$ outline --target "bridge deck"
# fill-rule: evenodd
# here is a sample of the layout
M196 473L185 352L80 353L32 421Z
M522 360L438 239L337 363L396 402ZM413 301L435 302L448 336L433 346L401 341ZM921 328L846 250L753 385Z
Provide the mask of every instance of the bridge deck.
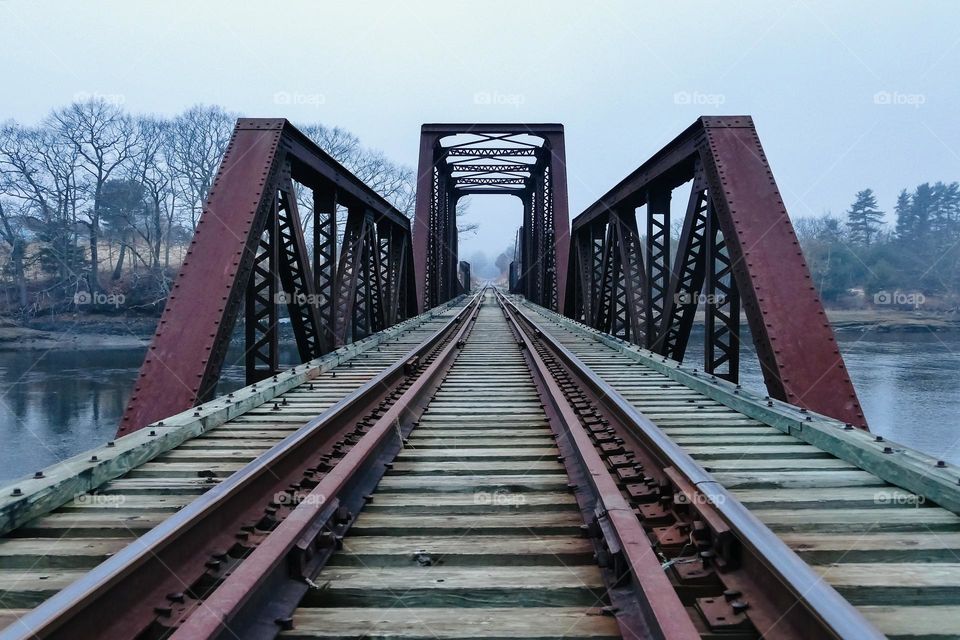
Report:
M665 374L661 363L641 350L616 343L603 335L533 305L527 305L529 315L540 328L550 333L683 448L759 518L882 631L892 637L960 637L960 517L921 494L906 490L789 433L789 429L752 418ZM881 453L890 443L875 443L879 457L912 454L896 445L893 453ZM732 390L714 382L729 404L734 404ZM883 461L892 475L902 471L897 460ZM925 457L930 475L939 474L935 459Z
M288 637L480 637L495 637L618 636L612 617L595 615L607 603L591 545L579 534L583 523L544 411L543 401L499 308L487 300L464 347L405 445L316 582L320 587L301 603ZM888 637L960 638L960 495L951 469L938 467L935 460L813 414L758 397L526 304L523 313L677 444ZM17 619L226 479L408 353L462 309L463 301L433 316L427 314L318 361L296 374L203 406L155 427L153 436L141 432L92 451L4 489L0 511L0 627ZM678 562L665 570L688 608L693 608L702 579ZM607 460L625 492L642 467ZM633 503L656 540L658 514L642 501ZM107 467L109 477L98 480L91 467ZM413 618L404 613L391 605L417 608Z
M468 633L477 638L543 637L621 637L613 618L596 615L598 608L608 603L591 542L581 535L582 521L575 498L567 489L568 479L529 370L499 308L494 303L483 306L469 339L414 430L336 554L316 579L321 589L308 595L294 615L294 629L281 635L286 638L401 637L427 638Z
M44 478L19 481L6 488L0 501L0 528L5 534L0 540L0 629L6 626L77 579L152 528L295 431L300 426L355 390L439 329L461 306L455 305L416 318L362 342L344 348L313 362L299 384L282 393L283 383L261 383L261 401L230 420L201 424L204 420L190 412L164 422L152 438L142 431L122 439L112 447L100 447L55 466L70 476L89 472L90 468L111 464L112 449L121 449L121 440L163 438L165 431L189 431L195 428L197 435L161 452L150 451L148 461L137 464L135 455L119 461L117 477L97 486L95 495L85 493L87 487L63 480L63 475L46 469ZM206 417L228 397L204 406L200 412ZM43 514L47 501L63 505ZM250 387L232 394L240 399L249 393ZM24 522L24 512L43 513ZM151 446L147 439L139 448ZM19 490L25 497L11 495ZM38 497L32 504L25 498Z

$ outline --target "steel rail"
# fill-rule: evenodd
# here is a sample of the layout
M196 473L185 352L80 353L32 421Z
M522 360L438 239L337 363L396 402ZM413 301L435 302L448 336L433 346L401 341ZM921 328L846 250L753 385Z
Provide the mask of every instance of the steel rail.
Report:
M127 639L139 636L158 616L157 605L183 602L184 594L222 556L237 543L236 534L244 522L257 522L277 493L303 477L303 472L357 421L378 405L405 377L410 363L432 352L480 303L476 296L456 316L395 363L241 469L74 582L3 630L0 639L97 637L101 639ZM175 606L165 612L175 615Z
M818 624L818 629L805 629L817 637L830 637L854 640L881 639L885 637L852 605L835 590L776 535L655 424L636 409L609 384L596 374L553 336L537 328L535 323L510 299L498 292L535 336L604 403L603 408L615 416L636 435L640 444L652 452L664 469L673 467L687 483L704 497L726 523L754 562L749 566L767 572L756 581L765 588L785 590L789 597L781 612L782 620L804 616ZM778 637L775 631L764 637Z
M629 607L618 607L617 620L624 638L664 638L670 640L695 640L701 637L665 572L649 538L609 473L605 464L593 446L582 424L545 363L534 348L530 333L518 318L519 312L500 291L496 291L498 300L508 321L514 328L527 353L533 374L542 392L548 414L559 422L558 445L563 445L575 455L596 499L595 510L597 520L610 553L622 553L626 563L625 567L615 569L614 581L620 583L626 576L631 580L630 592L636 596L639 611L629 611Z
M391 460L400 448L401 433L411 428L429 402L471 331L480 307L478 294L468 306L469 314L454 336L416 380L373 425L344 457L242 563L171 636L170 640L196 640L221 637L230 638L272 637L279 629L276 621L288 619L299 601L299 597L289 602L289 610L277 613L277 608L266 603L274 598L280 583L291 580L303 586L300 596L323 567L329 554L322 535L325 520L364 465L381 453L391 436L396 444ZM346 524L335 533L342 537L350 527Z

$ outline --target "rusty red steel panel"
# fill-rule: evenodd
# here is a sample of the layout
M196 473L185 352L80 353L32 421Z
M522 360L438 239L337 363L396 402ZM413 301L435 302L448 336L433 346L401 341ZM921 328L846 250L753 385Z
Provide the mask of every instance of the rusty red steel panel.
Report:
M287 289L284 296L262 296L252 302L274 312L280 304L287 304L289 315L297 319L295 335L301 360L305 362L331 349L334 326L321 326L324 318L331 323L330 309L345 301L355 314L379 314L398 322L416 314L413 290L389 299L397 306L385 311L379 298L376 305L352 305L362 283L353 282L346 288L338 286L342 276L332 265L335 230L314 224L314 244L325 248L316 254L329 263L309 265L303 233L292 197L295 182L315 196L329 219L337 204L362 213L378 225L368 234L363 255L372 257L367 272L385 280L377 252L379 231L400 243L410 242L410 222L402 213L322 150L284 119L239 119L207 199L198 226L168 300L118 430L120 436L195 406L213 396L241 304L249 296L248 285L259 250L279 251L286 263L269 265ZM284 233L262 239L267 220L278 214L278 193L287 193ZM407 282L413 269L411 256L403 254L390 275L396 282ZM368 328L374 325L370 317L339 319ZM278 367L274 348L268 358L267 376ZM332 289L345 300L327 300ZM255 372L247 362L248 383ZM272 327L256 327L258 331L272 331ZM262 315L276 319L276 312Z
M707 292L724 292L723 301L706 300L715 320L706 341L705 372L735 381L739 370L740 299L760 360L769 395L866 429L866 421L751 118L747 116L702 117L573 220L571 234L581 257L570 259L565 315L594 325L611 313L619 314L614 329L623 338L634 339L621 328L638 321L649 328L643 344L661 354L682 360L691 328L690 316L696 308L705 269ZM702 242L684 242L673 262L664 252L643 256L638 246L632 259L647 265L646 279L659 277L658 287L685 298L665 301L670 313L659 314L646 299L641 312L644 318L623 317L638 312L617 307L616 290L631 286L622 280L606 282L583 272L592 256L606 255L611 235L602 233L619 212L639 207L693 179L700 170L702 184L693 189L698 202L686 211L685 229L695 222L690 216L701 215L713 232L706 252ZM606 315L598 307L604 304L615 305ZM669 247L669 228L660 244ZM684 315L671 311L683 305ZM717 261L705 268L705 259ZM594 326L609 332L611 327Z
M118 430L118 435L124 435L153 422L190 408L212 391L219 369L212 375L210 366L215 345L229 340L246 280L240 272L245 254L252 254L273 196L266 188L278 169L277 156L284 120L267 121L241 121L235 130L209 194L205 208L170 294Z
M768 389L773 396L859 426L866 427L864 415L779 191L751 118L703 118L706 138L700 149L714 203L719 207L718 218L733 259L733 267Z

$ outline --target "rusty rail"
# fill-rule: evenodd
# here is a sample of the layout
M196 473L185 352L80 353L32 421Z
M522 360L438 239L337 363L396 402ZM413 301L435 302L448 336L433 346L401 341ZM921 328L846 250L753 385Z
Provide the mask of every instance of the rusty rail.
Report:
M765 600L750 603L754 622L764 637L797 638L807 637L864 639L884 637L848 602L818 575L778 537L652 422L640 413L611 386L593 372L555 338L542 331L508 298L500 294L501 301L521 323L529 339L542 345L572 374L572 380L580 390L585 391L617 434L644 451L653 464L646 467L648 474L654 465L671 495L681 494L711 533L711 547L700 552L699 556L716 566L720 575L728 579L732 592L748 589Z
M331 467L329 453L338 440L351 450L358 434L371 429L363 417L383 412L431 369L429 361L458 342L451 338L480 304L476 297L448 323L390 367L174 515L7 628L0 637L7 639L96 637L103 639L128 639L149 632L162 637L204 604L202 600L219 586L271 532L281 518L297 511L287 500L297 496L290 488L317 487ZM343 504L333 503L335 508L322 510L339 524L351 519ZM247 532L240 540L238 530Z
M646 533L609 473L605 464L594 448L578 416L561 389L556 377L534 348L534 335L524 327L518 309L498 292L498 302L526 352L530 367L555 432L565 465L575 484L578 477L578 500L584 500L589 520L588 529L603 539L602 545L609 556L601 565L611 574L609 594L618 610L616 616L624 638L656 637L672 640L693 640L701 637L666 575Z

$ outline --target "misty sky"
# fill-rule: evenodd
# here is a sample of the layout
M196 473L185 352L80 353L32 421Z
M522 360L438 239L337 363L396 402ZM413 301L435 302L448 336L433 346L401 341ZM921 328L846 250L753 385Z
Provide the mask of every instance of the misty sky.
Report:
M132 2L0 0L0 45L4 83L0 101L0 117L32 122L74 98L100 94L120 100L131 111L170 115L197 102L216 103L249 116L278 117L345 127L398 161L415 167L421 122L561 122L566 128L571 214L577 214L701 114L752 114L792 217L844 211L858 189L873 187L883 208L891 211L897 191L924 181L960 180L960 85L960 5L954 2L769 2L706 3L576 2L225 2L199 1ZM481 222L480 232L461 246L464 257L479 249L494 255L507 245L519 220L519 200L489 195L473 201L470 217Z

